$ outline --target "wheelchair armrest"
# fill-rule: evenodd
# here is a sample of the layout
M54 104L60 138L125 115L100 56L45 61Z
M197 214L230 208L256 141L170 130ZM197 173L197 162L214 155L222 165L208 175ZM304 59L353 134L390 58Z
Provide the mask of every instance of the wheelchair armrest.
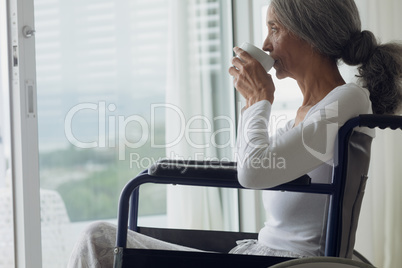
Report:
M127 228L128 222L131 230L138 231L137 221L138 217L139 186L145 183L170 184L193 186L219 187L228 188L243 188L238 181L237 176L236 162L204 161L162 160L152 165L149 169L144 171L127 183L123 189L119 201L118 224L118 229L116 243L116 247L125 247L127 240ZM311 184L311 179L307 174L295 180L269 189L272 190L289 191L331 194L334 188L330 185Z
M213 179L221 181L238 181L237 174L237 162L221 161L206 161L184 160L178 160L166 159L157 162L148 169L148 173L150 176L182 178L200 179L204 178ZM311 184L311 179L307 174L283 185L296 186L306 186Z
M384 129L389 128L394 130L400 128L398 129L402 129L402 116L392 115L379 115L369 114L365 114L363 115L359 115L359 126L365 126L370 128L374 128L378 127L382 129Z

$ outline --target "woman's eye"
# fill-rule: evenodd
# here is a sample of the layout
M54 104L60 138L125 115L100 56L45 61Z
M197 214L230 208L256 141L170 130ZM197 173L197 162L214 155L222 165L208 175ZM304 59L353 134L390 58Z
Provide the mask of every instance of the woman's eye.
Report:
M278 30L278 28L274 26L268 26L268 28L269 32L274 33L276 33Z

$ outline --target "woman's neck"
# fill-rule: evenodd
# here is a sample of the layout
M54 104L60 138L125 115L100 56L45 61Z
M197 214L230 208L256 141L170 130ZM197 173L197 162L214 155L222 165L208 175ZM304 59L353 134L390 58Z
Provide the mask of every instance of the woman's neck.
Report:
M334 61L324 57L318 56L311 61L306 67L303 72L301 76L296 79L299 86L303 95L303 102L302 107L312 106L316 104L320 101L331 91L335 88L341 85L346 84L340 73L337 65Z

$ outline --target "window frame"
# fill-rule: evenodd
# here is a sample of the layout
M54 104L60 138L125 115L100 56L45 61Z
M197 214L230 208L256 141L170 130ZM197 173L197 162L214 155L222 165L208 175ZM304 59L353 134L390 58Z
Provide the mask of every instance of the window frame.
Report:
M23 30L30 28L34 30L33 0L7 0L8 36L8 40L10 84L10 110L11 138L11 163L13 198L14 220L14 241L15 263L16 267L42 267L42 251L40 246L41 240L40 197L39 186L38 139L36 97L35 49L34 36L24 35Z

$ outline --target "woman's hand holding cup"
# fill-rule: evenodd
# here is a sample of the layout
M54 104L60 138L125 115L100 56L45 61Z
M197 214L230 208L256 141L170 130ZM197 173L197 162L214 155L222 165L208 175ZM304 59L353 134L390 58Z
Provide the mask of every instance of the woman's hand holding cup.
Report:
M274 100L274 94L275 88L271 76L267 73L272 67L275 61L268 54L256 47L247 43L243 43L240 49L238 46L233 49L236 55L232 60L232 67L229 68L229 72L233 77L235 87L246 100L246 108L261 100L267 100L272 104Z

